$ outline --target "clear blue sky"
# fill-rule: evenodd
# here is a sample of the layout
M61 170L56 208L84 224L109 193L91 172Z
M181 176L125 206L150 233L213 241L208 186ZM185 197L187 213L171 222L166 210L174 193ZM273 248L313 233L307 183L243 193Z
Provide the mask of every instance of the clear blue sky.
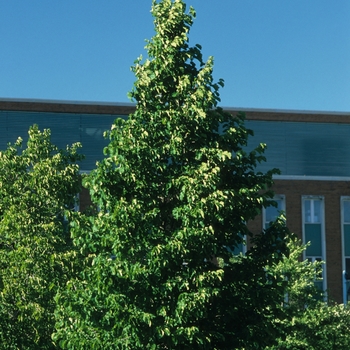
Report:
M350 111L350 0L188 0L187 4L195 8L197 17L190 33L190 44L202 44L204 57L211 55L215 58L214 79L225 79L225 86L221 91L221 105L226 107ZM25 98L92 101L128 102L127 94L135 80L130 68L136 58L144 52L145 39L153 36L153 20L150 13L151 0L0 0L0 98Z

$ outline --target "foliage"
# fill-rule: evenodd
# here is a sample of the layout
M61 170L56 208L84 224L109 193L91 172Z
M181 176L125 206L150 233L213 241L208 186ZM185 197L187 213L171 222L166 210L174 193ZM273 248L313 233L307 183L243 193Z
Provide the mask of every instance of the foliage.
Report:
M10 145L6 151L0 152L0 319L0 341L2 349L56 349L50 338L54 325L54 297L59 287L64 285L73 272L72 266L76 255L72 246L64 219L67 209L74 207L75 197L80 190L80 181L79 168L74 163L82 157L77 154L78 145L76 144L62 151L50 143L50 130L39 131L36 125L30 128L27 148L22 150L22 140L18 139L14 145Z
M281 312L276 315L275 322L279 332L276 345L265 348L270 350L299 349L318 350L341 349L346 350L349 348L350 340L349 332L350 328L350 310L342 305L334 305L325 303L325 295L315 285L315 281L319 278L323 263L317 262L313 263L299 259L306 247L302 245L297 238L291 236L288 246L290 254L276 264L268 268L270 274L278 275L282 275L289 281L285 285L285 298L284 302L280 304Z
M323 303L318 303L317 307L307 308L289 321L288 327L286 327L284 337L279 338L276 346L270 347L267 349L290 350L302 350L306 349L315 350L345 350L349 349L350 339L349 333L350 329L350 309L341 305L333 305L329 306Z
M137 60L133 69L137 79L131 97L137 102L136 111L127 120L117 119L109 132L110 144L105 150L107 157L84 181L99 212L90 216L78 214L72 223L72 233L75 244L85 256L83 273L68 283L66 291L61 291L57 297L55 340L65 349L231 349L245 346L250 349L260 349L262 345L274 343L277 330L273 321L280 309L275 302L283 299L285 279L268 273L267 267L278 262L287 252L285 241L287 232L284 221L280 220L254 239L254 245L247 255L232 259L231 250L238 246L249 233L245 224L259 213L262 207L270 204L272 193L267 189L272 183L272 176L276 171L261 173L256 170L257 165L265 160L263 143L249 153L246 147L251 131L244 127L244 114L234 117L217 107L220 81L217 85L212 79L213 59L203 62L200 45L189 46L188 33L196 13L191 7L187 14L182 0L164 0L159 2L153 1L152 13L155 19L155 36L147 43L148 57L145 61Z
M296 322L296 328L300 328L299 336L297 338L302 339L309 349L325 350L334 349L345 350L349 349L350 339L349 333L350 329L350 310L342 305L327 306L323 304L319 309L308 309L299 322ZM296 331L287 338L288 343L292 343L296 340Z
M315 282L322 280L322 266L324 263L319 261L311 262L302 259L302 256L307 246L302 244L300 240L295 235L289 235L287 243L289 255L280 260L277 264L267 267L267 269L271 274L283 276L286 281L284 294L285 296L284 301L281 305L282 310L292 316L295 316L304 311L306 307L310 308L318 306L319 302L326 300L326 295L316 286Z

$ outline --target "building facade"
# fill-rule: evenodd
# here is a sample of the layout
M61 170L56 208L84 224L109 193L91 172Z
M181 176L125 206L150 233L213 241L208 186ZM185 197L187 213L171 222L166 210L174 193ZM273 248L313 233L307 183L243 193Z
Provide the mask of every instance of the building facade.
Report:
M319 112L248 110L246 126L253 130L255 135L251 140L252 145L260 142L267 143L266 157L268 161L260 167L264 171L275 167L281 169L281 175L275 176L273 189L280 209L285 211L289 229L296 234L304 243L311 242L304 255L303 259L325 261L323 272L323 282L318 282L320 288L327 291L329 297L339 303L343 302L344 291L347 300L348 287L344 287L343 270L350 276L350 163L348 155L350 151L350 113L329 113ZM262 210L262 216L252 223L252 230L258 232L277 215L277 209Z
M252 231L259 232L277 215L277 209L285 211L289 228L305 242L311 242L305 253L304 259L315 260L322 260L326 262L320 287L328 291L328 296L338 302L343 302L344 290L342 272L347 271L350 277L350 113L330 113L301 111L251 110L246 111L246 126L254 131L254 136L250 139L249 148L253 148L260 143L267 143L266 158L267 162L259 166L259 170L264 171L273 168L281 169L281 174L275 177L274 190L279 208L270 208L262 211L262 215L250 224ZM2 99L0 103L0 150L6 149L8 141L12 143L21 135L25 143L29 126L37 124L40 129L50 128L52 132L52 142L61 148L74 142L82 142L85 159L80 165L82 172L88 172L94 168L97 161L103 158L103 149L107 144L102 132L109 129L115 118L125 118L134 111L134 105L130 104L91 103L30 100L20 100ZM90 204L87 190L80 193L80 206L82 210ZM238 109L225 109L233 114L237 113Z

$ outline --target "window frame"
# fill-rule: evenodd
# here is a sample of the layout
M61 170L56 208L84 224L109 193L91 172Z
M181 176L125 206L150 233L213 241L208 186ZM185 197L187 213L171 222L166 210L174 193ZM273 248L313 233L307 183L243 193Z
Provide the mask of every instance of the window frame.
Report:
M243 254L241 255L246 255L247 251L247 237L248 236L244 235L242 237L243 242L241 244L241 249L237 248L239 247L234 248L241 251L238 252L234 250L232 250L232 254L236 256L240 255Z
M340 202L341 208L341 234L342 254L342 270L346 270L346 257L350 258L350 254L348 257L345 253L345 234L344 225L349 224L350 226L350 220L347 224L347 222L345 222L344 208L344 202L348 201L349 203L350 201L350 196L341 196Z
M272 200L275 201L280 200L282 201L281 206L280 212L282 212L286 213L286 199L285 195L275 195ZM268 227L269 222L271 222L272 221L267 221L266 217L266 213L267 211L265 207L263 207L262 214L262 226L263 230L267 229Z
M304 250L303 255L303 260L308 260L313 262L319 259L324 262L326 262L326 243L325 220L325 200L324 196L308 195L303 195L301 199L302 199L302 203L301 207L302 211L301 215L302 227L302 240L303 244L306 244L306 233L305 224L321 224L321 255L307 255L307 250ZM309 200L313 201L320 200L320 214L322 217L319 221L315 222L313 220L311 215L310 220L306 220L306 215L305 211L306 207L306 201L310 201ZM322 267L322 289L325 293L327 289L327 278L326 263Z

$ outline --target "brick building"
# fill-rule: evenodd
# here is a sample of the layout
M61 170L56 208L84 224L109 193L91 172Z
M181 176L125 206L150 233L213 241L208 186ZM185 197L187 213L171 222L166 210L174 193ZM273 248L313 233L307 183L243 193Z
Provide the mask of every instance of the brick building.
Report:
M262 142L269 146L266 152L267 162L258 169L264 171L275 167L281 169L281 174L275 177L274 189L279 208L286 211L288 227L300 237L304 242L311 241L311 245L306 251L304 258L312 260L325 260L326 264L323 273L324 280L320 283L320 287L328 291L329 296L338 302L342 302L343 289L342 271L347 270L350 275L350 113L342 113L272 110L246 110L246 126L254 131L255 136L251 138L249 147L252 148ZM95 167L95 162L103 157L102 150L107 143L103 136L103 131L108 130L116 117L126 118L135 108L132 104L87 103L31 100L18 100L2 99L0 103L0 149L5 149L8 142L14 142L19 135L26 141L27 132L30 125L38 124L40 129L47 128L52 129L52 140L58 147L65 147L68 143L79 142L83 144L83 153L87 156L81 165L81 171L88 172ZM276 208L270 208L263 211L261 216L251 224L252 230L258 232L276 215ZM84 191L80 196L80 208L84 209L89 202L88 194ZM237 109L226 109L235 115Z
M328 291L329 297L339 302L343 302L343 282L342 271L346 270L350 276L350 163L349 159L350 145L350 113L336 113L264 110L247 110L247 126L254 130L255 137L251 139L251 146L263 142L268 146L266 153L267 161L260 169L265 170L275 167L281 169L281 175L275 176L273 189L275 193L279 208L285 210L287 219L287 224L291 231L297 234L305 243L311 241L311 246L306 250L304 258L311 260L321 260L326 262L323 273L323 282L319 282L321 288ZM276 214L277 210L273 208L262 211L262 216L252 223L252 230L260 231Z

